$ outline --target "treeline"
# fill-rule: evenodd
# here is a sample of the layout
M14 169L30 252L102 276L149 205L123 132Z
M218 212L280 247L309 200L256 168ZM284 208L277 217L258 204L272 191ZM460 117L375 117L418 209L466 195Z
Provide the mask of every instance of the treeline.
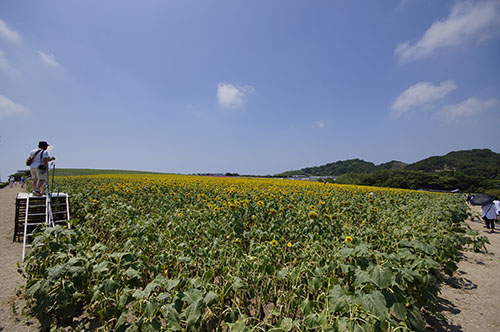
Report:
M433 156L412 164L407 164L397 161L393 161L378 165L358 159L339 161L320 166L304 168L300 170L284 172L280 176L300 175L313 176L333 176L337 178L337 183L364 185L411 189L453 190L458 189L464 192L486 192L500 196L500 155L488 149L472 149L474 150L457 151L451 152L444 156Z
M458 189L464 192L487 192L491 194L500 196L500 175L493 178L474 175L468 175L462 172L455 171L427 172L423 171L401 170L384 170L366 174L352 173L339 176L336 181L338 183L398 188L413 189L453 190Z
M362 173L360 174L371 173L380 170L403 169L406 165L405 163L398 161L393 161L385 163L379 165L356 158L351 160L339 161L333 163L329 163L321 166L309 167L298 170L284 172L276 175L278 176L291 176L296 175L319 176L325 176L332 175L337 176L352 173Z

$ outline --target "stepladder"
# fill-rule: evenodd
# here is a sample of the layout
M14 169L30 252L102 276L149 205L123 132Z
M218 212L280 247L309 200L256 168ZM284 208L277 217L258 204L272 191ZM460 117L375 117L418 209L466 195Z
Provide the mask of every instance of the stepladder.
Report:
M16 207L14 233L13 241L22 241L23 245L22 254L23 261L27 252L31 246L33 239L33 235L36 229L44 225L48 227L53 227L59 224L65 224L70 228L69 196L65 193L53 193L41 196L36 196L31 193L19 193L16 200Z

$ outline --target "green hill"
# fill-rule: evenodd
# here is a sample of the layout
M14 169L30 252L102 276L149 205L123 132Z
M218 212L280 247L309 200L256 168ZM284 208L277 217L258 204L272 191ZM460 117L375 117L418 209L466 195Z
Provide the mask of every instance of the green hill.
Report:
M410 170L419 170L429 172L452 171L457 171L472 175L490 177L495 177L499 175L500 165L500 154L487 149L476 149L472 150L458 151L451 152L444 156L434 156L417 162L407 166L405 169Z
M489 192L495 195L500 195L500 154L487 149L476 149L472 150L455 151L442 156L433 156L411 164L407 164L397 161L393 161L378 165L358 159L339 161L315 167L304 168L300 170L284 172L276 176L287 176L291 174L299 174L311 176L330 176L337 177L337 183L379 186L400 188L415 189L425 188L439 190L448 190L457 189L470 192Z
M370 173L380 170L403 169L406 165L405 163L398 161L393 161L381 164L377 166L373 163L358 159L350 159L352 160L338 161L333 163L329 163L321 166L303 168L302 170L288 171L276 175L279 176L305 175L310 176L338 176L353 173L363 174Z

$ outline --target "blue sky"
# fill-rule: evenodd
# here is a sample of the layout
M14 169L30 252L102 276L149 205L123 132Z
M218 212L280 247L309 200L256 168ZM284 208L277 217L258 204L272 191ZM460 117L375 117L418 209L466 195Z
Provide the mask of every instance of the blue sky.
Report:
M263 175L354 158L380 163L395 160L411 163L433 155L442 155L455 150L487 148L500 153L500 1L393 0L377 1L217 0L197 1L185 0L105 1L45 0L35 1L1 0L0 7L0 174L3 178L24 166L28 153L42 139L53 145L56 167L146 170L177 173L232 172Z

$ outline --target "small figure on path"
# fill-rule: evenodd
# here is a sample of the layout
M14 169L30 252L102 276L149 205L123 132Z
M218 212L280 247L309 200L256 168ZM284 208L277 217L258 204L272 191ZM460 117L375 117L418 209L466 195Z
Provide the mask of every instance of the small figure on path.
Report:
M21 188L24 188L25 180L24 176L21 176L20 180L21 184Z
M31 165L30 164L33 189L33 194L36 196L40 196L45 194L45 184L48 180L48 163L56 158L50 157L47 149L49 145L46 141L40 141L38 145L38 149L35 149L30 152L30 158L33 158Z

